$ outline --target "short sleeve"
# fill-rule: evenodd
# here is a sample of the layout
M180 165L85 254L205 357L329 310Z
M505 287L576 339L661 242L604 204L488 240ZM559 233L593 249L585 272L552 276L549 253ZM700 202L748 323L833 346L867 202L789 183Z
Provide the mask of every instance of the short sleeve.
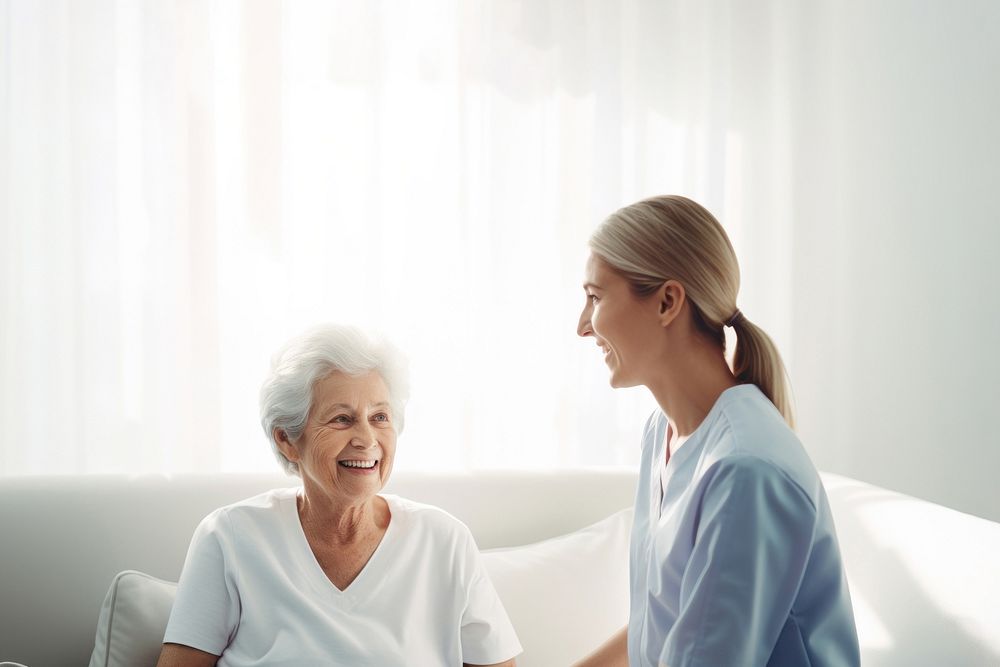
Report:
M464 570L467 574L467 594L465 607L461 616L461 646L463 663L486 665L506 661L520 654L523 650L501 601L487 573L480 554L470 534L466 540L463 556L466 561Z
M805 493L776 466L755 457L734 457L718 463L704 475L698 490L700 497L694 546L682 576L678 619L667 636L660 663L676 667L720 665L764 665L787 620L806 568L816 522L816 509Z
M220 512L215 512L200 523L191 540L164 638L164 643L175 643L188 646L220 656L235 634L240 618L240 604L234 566L227 554L225 531L226 516Z

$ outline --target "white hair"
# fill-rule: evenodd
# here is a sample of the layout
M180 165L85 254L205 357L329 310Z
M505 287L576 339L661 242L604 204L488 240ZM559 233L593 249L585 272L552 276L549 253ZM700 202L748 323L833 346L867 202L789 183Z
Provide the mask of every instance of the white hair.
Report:
M278 429L282 430L290 441L298 440L304 430L312 404L314 384L336 371L355 376L374 371L378 373L388 389L390 407L397 435L403 430L405 405L409 397L409 380L406 360L397 348L381 336L350 326L329 324L313 328L287 342L272 359L271 369L260 390L260 414L261 424L277 459L288 474L299 475L298 465L285 457L277 446L274 433Z

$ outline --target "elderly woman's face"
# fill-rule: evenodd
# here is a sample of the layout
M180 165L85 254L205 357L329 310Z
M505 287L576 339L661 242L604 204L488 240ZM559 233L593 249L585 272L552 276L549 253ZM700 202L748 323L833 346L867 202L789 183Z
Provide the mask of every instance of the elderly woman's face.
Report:
M389 393L381 376L376 372L355 376L335 372L314 384L312 405L305 430L294 446L303 481L311 480L326 492L361 499L372 496L383 487L389 476L395 452L396 434L389 403Z

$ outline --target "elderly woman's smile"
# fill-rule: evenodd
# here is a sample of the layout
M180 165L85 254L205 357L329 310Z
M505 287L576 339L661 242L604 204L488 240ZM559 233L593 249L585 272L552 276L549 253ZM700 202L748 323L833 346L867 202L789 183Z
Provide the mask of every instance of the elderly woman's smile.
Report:
M343 460L338 463L343 466L361 472L372 472L378 463L378 460L358 460L350 459L348 460Z

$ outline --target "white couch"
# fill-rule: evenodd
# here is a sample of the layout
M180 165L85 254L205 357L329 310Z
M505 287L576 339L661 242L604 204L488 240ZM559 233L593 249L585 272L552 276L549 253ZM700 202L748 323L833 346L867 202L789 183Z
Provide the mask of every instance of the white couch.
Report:
M11 478L0 481L0 658L34 667L85 665L90 661L103 602L99 651L112 639L118 653L93 664L141 663L122 646L142 624L156 626L168 611L172 586L138 574L115 578L122 570L137 570L170 582L177 580L192 529L211 509L273 487L293 485L296 480L281 476L223 476L133 477L116 476ZM488 567L526 650L518 662L524 667L565 664L627 620L627 514L618 511L631 505L636 477L631 472L578 471L572 472L419 475L396 472L387 491L444 507L470 526L486 556ZM1000 666L1000 525L842 477L823 475L836 517L857 614L864 664L870 667L897 665ZM115 595L105 597L114 579Z

